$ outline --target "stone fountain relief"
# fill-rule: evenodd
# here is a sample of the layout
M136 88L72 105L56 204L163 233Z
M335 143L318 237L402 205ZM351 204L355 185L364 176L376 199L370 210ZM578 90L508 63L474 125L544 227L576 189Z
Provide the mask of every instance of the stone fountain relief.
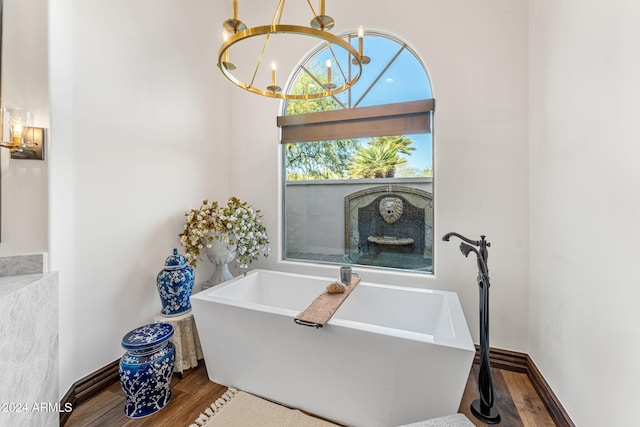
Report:
M385 185L356 192L345 197L345 248L346 256L352 263L388 267L432 271L433 242L433 202L431 193L410 187L389 185Z

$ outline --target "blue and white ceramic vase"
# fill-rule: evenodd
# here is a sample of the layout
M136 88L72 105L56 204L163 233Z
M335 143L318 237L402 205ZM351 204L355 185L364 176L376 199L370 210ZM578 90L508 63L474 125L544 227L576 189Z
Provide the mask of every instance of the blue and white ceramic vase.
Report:
M162 409L171 400L171 380L175 362L175 346L168 340L174 334L172 325L164 323L155 323L136 328L123 337L122 345L127 351L121 359L119 366L119 374L122 388L126 397L125 415L130 418L140 418L148 416Z
M173 255L167 258L165 262L165 268L157 275L157 285L162 305L161 314L165 316L175 316L186 313L191 310L190 298L194 284L194 271L192 267L188 265L185 257L178 253L178 250L174 248Z

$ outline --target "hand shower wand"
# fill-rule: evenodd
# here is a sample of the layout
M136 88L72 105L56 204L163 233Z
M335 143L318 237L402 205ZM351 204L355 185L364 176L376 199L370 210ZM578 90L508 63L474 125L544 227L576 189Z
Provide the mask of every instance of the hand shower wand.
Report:
M480 368L478 376L478 386L480 398L473 401L471 405L471 412L479 419L488 424L496 424L500 422L500 416L498 410L493 407L493 387L490 369L489 354L489 290L490 284L487 265L488 253L487 249L491 244L485 240L485 236L481 235L481 240L472 240L454 232L451 232L444 235L442 239L449 242L451 235L461 239L460 249L463 255L467 258L470 252L474 252L477 258L478 274L477 279L479 287L480 311Z

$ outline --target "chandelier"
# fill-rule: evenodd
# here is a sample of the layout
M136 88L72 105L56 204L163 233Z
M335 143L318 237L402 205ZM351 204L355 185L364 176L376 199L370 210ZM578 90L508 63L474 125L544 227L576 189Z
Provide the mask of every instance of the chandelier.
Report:
M219 50L217 66L226 78L239 87L253 93L267 97L285 99L315 99L334 95L349 89L361 76L362 66L369 62L369 58L363 55L363 30L361 26L358 31L358 49L350 44L351 36L346 40L329 32L335 25L334 19L325 13L325 0L319 0L318 12L315 10L310 0L306 0L313 16L308 26L281 24L286 0L279 0L271 24L249 27L238 17L238 0L232 0L232 17L223 22L223 41ZM266 53L273 56L269 48L275 37L282 34L305 37L319 40L328 50L330 57L314 77L316 83L314 91L302 93L286 93L278 84L276 70L276 60L272 60L270 70L264 65ZM233 47L248 43L252 39L257 48L250 56L256 55L255 65L242 67L233 62ZM263 81L270 71L270 84L260 85L258 76L262 76ZM241 70L245 73L243 77L239 77Z

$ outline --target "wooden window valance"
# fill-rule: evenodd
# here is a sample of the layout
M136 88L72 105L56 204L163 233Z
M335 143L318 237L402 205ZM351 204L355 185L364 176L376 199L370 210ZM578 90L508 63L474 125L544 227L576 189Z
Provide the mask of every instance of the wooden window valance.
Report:
M381 136L387 136L406 135L431 132L431 114L434 110L435 104L435 99L422 100L349 109L345 109L277 117L277 126L281 128L281 143L285 144L289 143L361 138Z

